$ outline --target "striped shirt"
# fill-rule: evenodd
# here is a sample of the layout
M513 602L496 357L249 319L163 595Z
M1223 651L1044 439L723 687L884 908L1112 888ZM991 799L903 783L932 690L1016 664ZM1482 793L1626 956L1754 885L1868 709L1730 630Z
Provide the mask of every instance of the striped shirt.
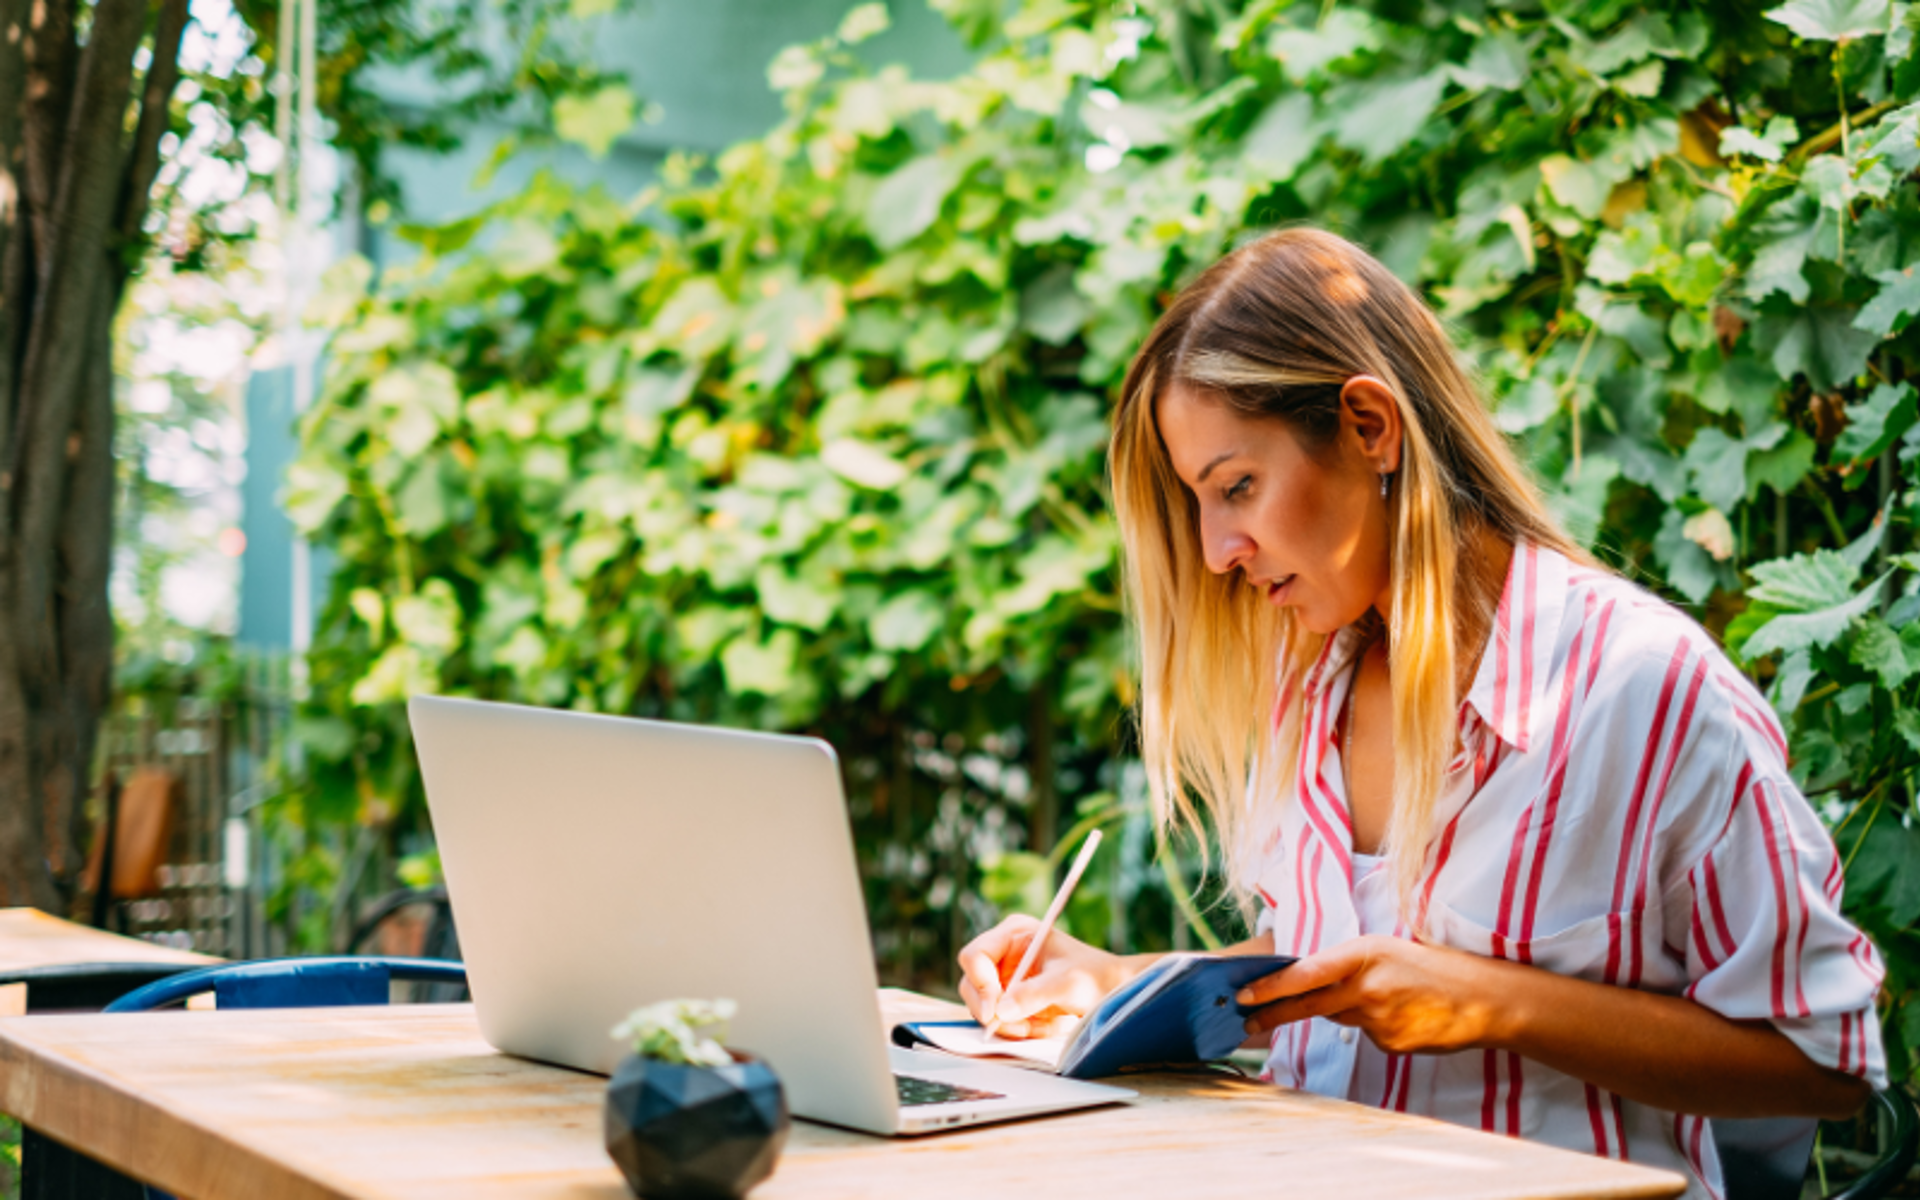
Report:
M1487 648L1460 713L1461 742L1436 808L1436 834L1414 894L1415 914L1436 943L1594 981L1688 997L1731 1019L1768 1019L1815 1062L1886 1086L1886 1071L1873 1004L1884 971L1873 945L1840 914L1841 867L1831 839L1789 776L1784 735L1770 707L1696 622L1627 581L1525 543L1516 549ZM1364 1037L1319 1018L1277 1029L1267 1072L1275 1082L1578 1150L1673 1169L1691 1178L1690 1197L1722 1194L1710 1122L1641 1105L1507 1051L1388 1055ZM1297 773L1241 868L1265 904L1256 929L1273 934L1276 952L1307 955L1376 929L1357 909L1351 830L1335 728L1349 689L1358 634L1352 628L1333 635L1297 693L1306 707Z

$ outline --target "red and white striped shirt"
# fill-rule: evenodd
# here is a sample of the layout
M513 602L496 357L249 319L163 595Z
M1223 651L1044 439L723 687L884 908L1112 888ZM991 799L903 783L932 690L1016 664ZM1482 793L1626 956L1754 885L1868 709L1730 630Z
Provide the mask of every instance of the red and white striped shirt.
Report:
M1873 1004L1884 969L1872 944L1840 914L1841 868L1832 841L1788 774L1785 737L1769 706L1697 623L1629 582L1526 543L1515 550L1494 630L1461 713L1461 745L1436 808L1436 835L1414 897L1431 941L1594 981L1688 997L1732 1019L1768 1019L1816 1062L1885 1086L1885 1066ZM1685 1173L1695 1197L1722 1193L1709 1121L1637 1104L1504 1050L1397 1056L1322 1018L1277 1029L1267 1070L1278 1083ZM1351 680L1355 630L1332 636L1299 693L1307 706L1297 773L1242 867L1266 904L1256 929L1273 933L1276 952L1305 955L1381 929L1377 895L1357 909L1351 831L1335 729Z

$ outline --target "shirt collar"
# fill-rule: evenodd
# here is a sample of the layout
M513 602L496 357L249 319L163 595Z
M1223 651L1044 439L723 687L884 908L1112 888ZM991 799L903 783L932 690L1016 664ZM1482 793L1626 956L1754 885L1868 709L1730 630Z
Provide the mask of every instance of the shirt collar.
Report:
M1327 637L1318 656L1308 672L1303 687L1304 694L1310 696L1320 695L1345 675L1359 648L1360 632L1354 625L1348 625Z
M1493 626L1465 702L1490 729L1517 751L1526 752L1540 722L1550 710L1546 698L1553 673L1551 659L1565 605L1568 562L1559 552L1523 540L1516 545ZM1305 695L1318 695L1343 678L1359 647L1360 632L1350 625L1329 636L1303 684Z
M1465 702L1489 728L1517 751L1527 751L1542 720L1551 710L1546 698L1553 673L1552 657L1565 605L1568 563L1563 554L1524 540L1516 545L1492 629Z

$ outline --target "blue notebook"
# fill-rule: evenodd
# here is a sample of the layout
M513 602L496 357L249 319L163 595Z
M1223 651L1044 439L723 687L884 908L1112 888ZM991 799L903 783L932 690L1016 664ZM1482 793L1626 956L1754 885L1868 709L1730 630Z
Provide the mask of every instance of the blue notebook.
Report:
M1171 954L1104 998L1061 1050L1053 1069L1062 1076L1085 1079L1114 1075L1125 1070L1210 1061L1227 1057L1247 1039L1243 1024L1251 1011L1233 999L1239 988L1294 963L1289 956L1222 956ZM966 1054L1010 1053L1032 1059L1037 1055L977 1045L980 1026L973 1021L908 1023L894 1028L894 1041L905 1046L929 1045ZM965 1041L946 1036L949 1032L969 1034Z

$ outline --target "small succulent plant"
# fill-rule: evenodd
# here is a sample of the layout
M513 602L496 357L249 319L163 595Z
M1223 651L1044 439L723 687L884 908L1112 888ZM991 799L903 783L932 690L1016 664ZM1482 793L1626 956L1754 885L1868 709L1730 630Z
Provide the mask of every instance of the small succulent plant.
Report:
M610 1032L612 1037L630 1046L634 1054L646 1058L689 1065L718 1066L734 1061L723 1045L727 1024L738 1008L732 999L662 1001L635 1009Z

